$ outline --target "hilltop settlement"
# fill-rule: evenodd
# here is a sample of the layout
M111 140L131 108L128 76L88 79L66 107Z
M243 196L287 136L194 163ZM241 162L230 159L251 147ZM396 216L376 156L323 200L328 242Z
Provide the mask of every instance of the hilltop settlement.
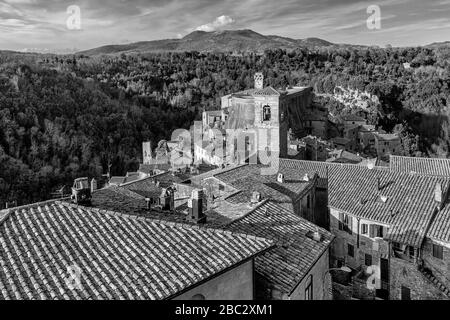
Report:
M110 176L104 181L86 178L77 179L71 191L56 193L53 200L18 207L13 205L0 212L0 299L90 299L277 300L369 300L450 299L450 159L407 157L401 136L370 125L362 114L339 116L326 112L316 105L314 89L310 87L275 88L264 85L264 75L256 73L254 87L222 96L220 109L204 112L199 129L202 139L187 145L186 135L171 141L144 141L140 169L120 176ZM375 103L377 98L359 92L344 92L341 99L355 94ZM240 133L230 137L229 131Z

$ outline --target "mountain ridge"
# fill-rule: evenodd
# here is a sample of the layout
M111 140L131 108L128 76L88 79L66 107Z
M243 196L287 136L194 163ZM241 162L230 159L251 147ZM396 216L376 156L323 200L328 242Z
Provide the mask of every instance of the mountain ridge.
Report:
M143 41L121 45L108 45L79 52L76 54L91 55L116 54L137 52L141 53L150 52L183 51L197 51L220 52L256 52L261 53L268 49L293 49L303 47L308 47L341 46L319 38L314 38L296 39L274 35L263 35L247 28L240 30L228 30L208 32L204 31L194 31L179 39L169 39L149 41Z

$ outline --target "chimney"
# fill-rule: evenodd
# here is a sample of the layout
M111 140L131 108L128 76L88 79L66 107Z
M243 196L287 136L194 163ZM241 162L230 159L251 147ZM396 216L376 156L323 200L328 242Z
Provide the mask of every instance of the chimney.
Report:
M264 88L264 77L262 73L255 73L254 78L254 83L255 89L260 89L260 90Z
M255 191L254 193L253 191L251 202L253 204L259 203L261 200L262 199L261 194L260 192Z
M285 183L285 179L284 174L280 173L278 175L277 181L280 183Z
M206 222L206 216L203 211L203 197L204 193L203 190L198 189L194 189L192 193L191 199L188 200L188 204L189 212L187 219L188 221L193 222L197 224L201 224Z
M146 198L145 200L146 202L147 210L151 210L151 199L150 198Z
M442 206L444 202L444 197L441 183L437 183L435 189L434 193L434 197L435 201L440 205L438 206Z
M97 182L95 178L94 177L91 181L91 192L95 192L93 191L97 190Z
M174 209L174 192L172 188L163 188L162 192L160 196L160 201L161 209L165 211L173 211Z
M144 142L143 145L143 164L151 164L152 160L152 153L151 146L151 142Z
M303 181L308 182L310 181L310 178L308 174L305 174L304 178L303 176Z
M313 238L313 240L317 241L315 242L320 242L322 239L321 235L318 228L316 228L316 229L312 236Z

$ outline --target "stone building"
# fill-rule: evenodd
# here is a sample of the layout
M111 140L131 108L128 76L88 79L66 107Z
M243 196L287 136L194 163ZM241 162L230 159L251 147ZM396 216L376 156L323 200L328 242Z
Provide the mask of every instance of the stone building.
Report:
M374 134L375 140L375 149L377 153L378 158L383 159L388 159L390 155L402 155L403 152L402 147L401 137L397 134L387 134L377 133Z
M244 135L248 141L245 145L251 144L255 146L255 151L258 153L270 151L282 157L287 156L288 146L288 132L289 128L301 129L301 124L302 110L308 109L311 105L313 96L311 87L296 87L277 90L271 87L264 87L264 77L260 72L255 75L255 84L254 88L231 94L221 98L221 104L222 119L226 119L221 128L228 130L242 130ZM232 148L232 153L241 152L246 152L237 147L236 137L231 137L232 141L227 141L227 146ZM204 113L204 117L208 117L208 113Z
M445 282L446 266L444 255L446 234L443 230L448 230L449 221L447 221L449 178L398 172L380 168L369 169L363 166L352 166L330 167L328 181L329 189L330 229L336 237L332 250L332 257L337 265L347 265L353 269L355 279L367 282L366 293L358 298L423 299L444 298L448 290Z

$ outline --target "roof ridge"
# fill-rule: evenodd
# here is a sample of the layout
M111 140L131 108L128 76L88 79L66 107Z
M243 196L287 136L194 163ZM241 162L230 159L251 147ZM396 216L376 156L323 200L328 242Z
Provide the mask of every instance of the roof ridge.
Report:
M421 157L403 156L394 155L390 155L390 158L403 158L407 159L424 160L433 160L440 161L444 160L445 161L450 161L450 158L437 158Z

